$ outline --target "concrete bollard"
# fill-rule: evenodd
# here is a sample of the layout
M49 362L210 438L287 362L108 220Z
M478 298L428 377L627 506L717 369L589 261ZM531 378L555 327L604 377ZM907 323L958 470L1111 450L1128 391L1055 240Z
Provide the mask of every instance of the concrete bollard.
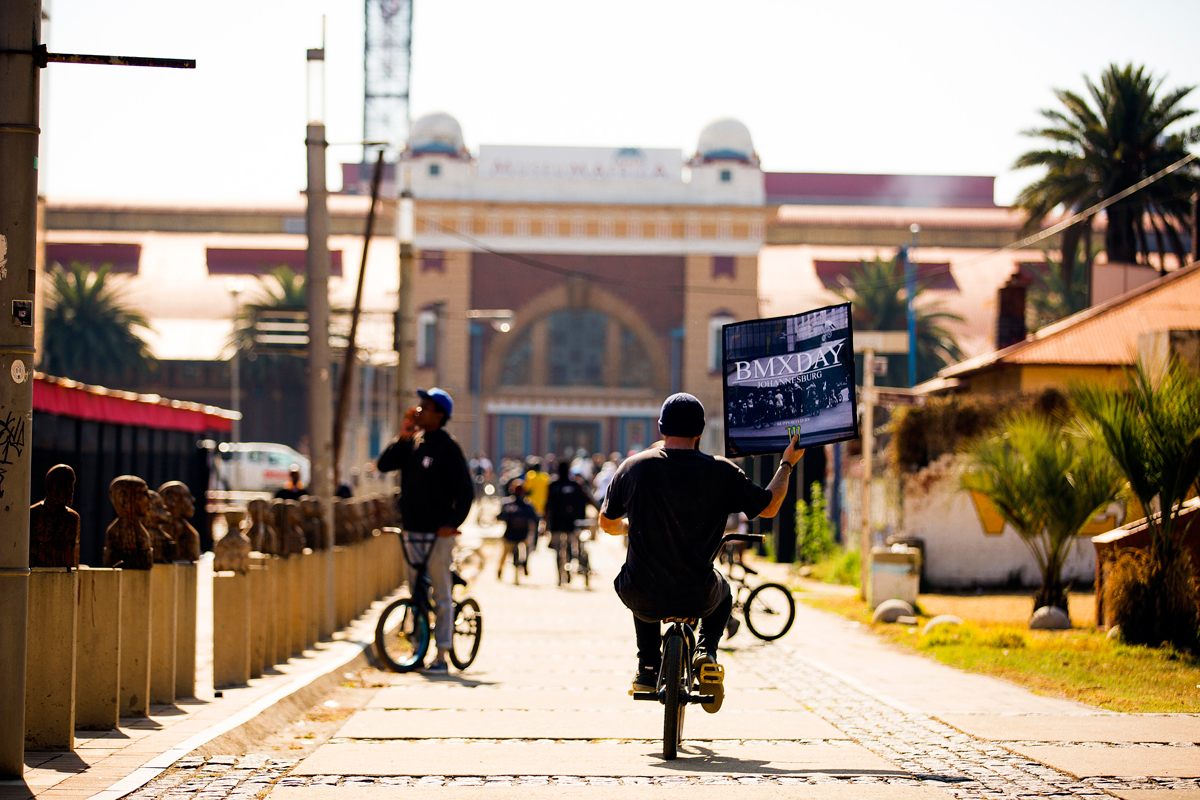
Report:
M306 614L306 649L313 649L320 636L319 625L322 612L320 588L322 584L321 576L319 571L320 561L316 551L306 551L303 557L306 574L306 589L305 596L307 601Z
M250 637L251 645L250 668L250 678L261 678L267 665L267 640L271 616L269 588L269 562L266 557L252 556L249 575L250 579Z
M290 657L290 625L291 615L289 598L290 586L290 578L287 567L288 563L287 559L282 557L274 557L272 561L272 571L275 575L274 653L272 663L277 664L286 663Z
M318 551L315 555L318 560L318 583L320 599L320 609L318 631L321 640L330 640L336 628L336 608L333 621L328 618L327 610L331 597L335 597L335 579L330 579L330 566L334 557L333 552L328 549Z
M76 650L77 654L85 654L86 664L75 672L74 694L75 702L75 728L83 730L113 730L119 726L121 673L120 666L122 569L96 569L80 568L79 575Z
M333 547L331 553L334 563L334 582L332 588L334 598L335 618L334 623L335 629L340 630L345 627L345 607L344 598L346 551L344 546Z
M270 596L268 614L268 626L266 626L266 650L264 654L264 669L280 662L280 639L283 635L281 629L280 610L283 606L283 590L279 587L283 580L283 560L273 554L268 561L268 570L266 570L266 591Z
M177 649L176 632L178 603L177 598L176 567L175 563L154 563L151 572L151 636L153 644L150 662L151 675L150 702L156 704L174 703L176 686L176 665Z
M290 651L292 655L302 656L305 649L305 642L307 629L306 624L305 569L303 554L297 554L287 558L289 567L290 579L289 596L291 617L290 622Z
M122 570L121 580L120 717L146 717L149 710L151 633L151 571L139 569Z
M175 562L176 572L176 599L177 603L176 620L175 693L176 698L195 698L196 666L198 573L198 565L193 562Z
M28 584L25 698L25 749L30 750L74 750L75 711L76 633L78 577L76 572L66 567L32 568Z
M215 687L245 685L250 677L251 642L250 635L250 576L243 574L219 573L213 577L213 682Z

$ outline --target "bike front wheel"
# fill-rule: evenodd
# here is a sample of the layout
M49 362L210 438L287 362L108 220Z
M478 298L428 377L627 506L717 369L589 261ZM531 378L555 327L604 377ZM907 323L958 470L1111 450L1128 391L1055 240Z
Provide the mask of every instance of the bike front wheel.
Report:
M664 707L663 757L667 760L676 759L677 749L682 737L682 730L684 711L684 699L681 695L683 676L683 640L678 636L673 636L667 640L663 663Z
M380 616L376 628L374 647L380 661L387 669L397 672L408 672L421 667L430 643L430 632L428 616L420 611L412 598L404 598L389 605Z
M784 636L790 629L795 619L795 604L791 592L785 587L776 583L764 583L753 590L748 597L743 609L743 615L751 634L764 641L772 641Z
M456 669L463 670L470 666L477 656L482 636L483 619L479 604L472 598L465 598L455 604L455 611L450 658Z

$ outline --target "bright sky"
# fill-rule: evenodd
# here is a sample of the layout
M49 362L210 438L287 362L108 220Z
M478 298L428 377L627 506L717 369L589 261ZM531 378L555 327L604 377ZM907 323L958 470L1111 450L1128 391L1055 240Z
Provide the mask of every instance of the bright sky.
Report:
M1009 171L1014 158L1033 144L1018 132L1037 123L1036 111L1054 104L1052 87L1083 90L1083 75L1096 76L1110 61L1144 63L1172 87L1200 84L1194 32L1200 28L1200 4L1192 0L993 0L989 2L862 0L743 0L739 2L628 0L586 3L557 0L415 0L412 94L412 116L439 109L457 116L472 151L481 143L674 147L691 154L703 124L720 116L736 116L749 126L765 170L997 175L997 203L1008 203L1036 174ZM321 14L327 15L327 122L330 142L362 140L362 0L218 0L184 3L155 0L43 0L52 17L45 34L51 51L196 58L195 71L53 64L41 73L49 83L42 144L43 191L51 197L111 197L157 199L272 199L293 197L304 187L305 49L321 45ZM344 146L329 151L331 189L341 186L337 162L356 160L362 151ZM1187 105L1200 108L1200 90Z

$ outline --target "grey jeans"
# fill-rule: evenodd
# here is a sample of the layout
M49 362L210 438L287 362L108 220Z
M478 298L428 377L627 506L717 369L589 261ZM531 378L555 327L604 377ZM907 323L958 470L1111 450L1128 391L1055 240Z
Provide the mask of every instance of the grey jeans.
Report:
M435 615L434 635L436 646L441 649L449 649L452 644L453 618L452 579L451 572L453 551L456 537L438 537L431 550L428 562L428 574L431 581Z

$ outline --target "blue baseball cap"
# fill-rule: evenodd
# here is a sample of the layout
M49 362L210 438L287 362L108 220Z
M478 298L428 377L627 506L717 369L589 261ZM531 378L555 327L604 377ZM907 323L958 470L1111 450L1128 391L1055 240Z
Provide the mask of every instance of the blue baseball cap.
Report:
M447 420L452 416L453 406L453 401L450 395L445 391L439 388L435 387L428 390L418 389L417 394L422 401L431 401L444 413Z

